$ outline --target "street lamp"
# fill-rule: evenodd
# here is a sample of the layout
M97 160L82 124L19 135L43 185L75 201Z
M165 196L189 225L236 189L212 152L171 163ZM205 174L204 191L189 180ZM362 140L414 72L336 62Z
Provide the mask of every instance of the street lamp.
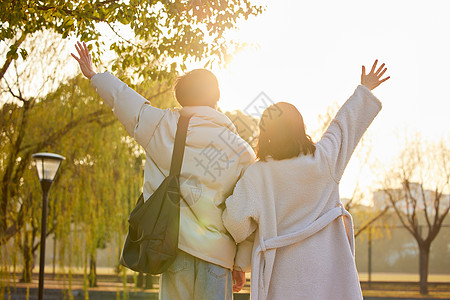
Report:
M44 275L45 261L45 246L47 226L47 211L48 193L59 167L61 161L65 159L64 157L56 154L50 153L37 153L32 155L32 157L35 163L38 175L41 185L43 193L42 222L41 227L40 250L39 282L38 300L42 300L43 298Z

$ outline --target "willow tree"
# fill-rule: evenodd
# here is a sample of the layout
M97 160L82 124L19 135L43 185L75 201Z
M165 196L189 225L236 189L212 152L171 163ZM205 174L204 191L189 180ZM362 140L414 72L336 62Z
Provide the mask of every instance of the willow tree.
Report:
M224 114L232 121L235 126L238 133L253 149L256 149L257 139L259 128L258 130L258 125L259 119L253 116L247 114L240 110L236 110L232 111L228 111Z
M21 222L10 218L11 201L17 193L17 183L22 176L24 168L29 164L29 160L21 160L19 154L23 147L24 131L27 126L28 118L37 98L32 89L28 96L20 91L20 83L17 88L9 84L6 80L13 81L19 76L11 70L11 66L29 61L36 47L25 47L27 40L43 32L54 32L61 40L69 36L84 41L95 41L88 46L93 49L94 58L97 62L104 47L100 38L102 33L96 29L98 24L106 24L115 36L110 48L118 57L112 65L112 70L135 75L135 79L140 80L171 78L178 69L185 69L185 61L207 59L207 63L224 61L236 44L226 38L226 31L235 27L238 20L261 13L262 8L251 4L249 0L213 1L204 0L164 1L140 1L136 0L124 1L107 0L99 1L55 1L51 0L37 1L0 1L0 45L5 49L0 66L0 83L2 87L18 105L15 108L17 125L8 142L11 146L5 154L4 163L1 167L0 223L1 243L5 242L19 232ZM45 69L57 74L61 69L61 63L53 67L50 63ZM104 112L93 112L86 120L98 118ZM33 82L42 76L38 70L29 81ZM121 33L125 30L131 33L126 36ZM56 137L62 132L54 130Z
M84 267L85 286L96 286L96 271L97 249L107 247L109 242L121 246L127 229L127 218L141 190L143 167L145 156L141 149L128 135L121 124L109 113L105 119L90 123L78 128L61 140L60 147L60 152L66 155L65 167L59 177L58 190L59 208L60 214L55 212L54 217L60 219L56 222L59 245L60 265L72 265ZM98 96L90 86L89 81L78 77L64 85L62 85L52 97L57 103L63 103L60 109L71 111L73 107L67 108L66 104L71 101L80 102L81 107L75 109L88 113L104 106ZM158 82L146 82L141 85L146 91L146 96L153 104L163 108L172 107L177 104L172 93L165 92L170 84L166 81ZM113 258L118 265L119 257Z
M10 218L17 221L17 233L11 241L13 247L2 247L3 266L14 265L18 260L15 256L20 252L22 264L22 281L30 281L34 258L39 245L41 193L35 170L30 161L30 155L37 151L50 151L59 153L67 157L61 167L49 199L49 228L46 236L53 234L58 245L59 267L76 266L84 268L86 286L96 284L96 250L112 242L117 245L122 244L122 239L126 231L126 219L139 194L142 178L144 154L137 144L133 141L91 87L89 81L79 76L59 86L55 92L35 101L34 106L29 115L27 125L24 129L23 145L19 153L20 161L27 161L16 188L17 192L12 199L9 209ZM142 86L155 93L148 92L147 98L163 107L173 107L176 103L172 93L161 93L169 84L165 82L148 82ZM7 103L0 109L4 134L14 134L17 123L14 113L18 105ZM5 156L2 148L0 164L4 163ZM9 147L5 143L1 147Z

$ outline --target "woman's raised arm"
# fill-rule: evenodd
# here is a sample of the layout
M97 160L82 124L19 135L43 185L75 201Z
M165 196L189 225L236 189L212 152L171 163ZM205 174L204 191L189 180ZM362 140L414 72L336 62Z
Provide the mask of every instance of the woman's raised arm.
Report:
M322 153L326 158L329 166L330 172L335 181L339 182L355 148L366 130L381 109L381 103L370 91L391 77L382 78L387 69L382 65L376 70L377 60L373 64L371 71L366 75L364 66L362 67L361 84L357 88L353 94L340 109L324 134L322 138L316 145L316 149Z

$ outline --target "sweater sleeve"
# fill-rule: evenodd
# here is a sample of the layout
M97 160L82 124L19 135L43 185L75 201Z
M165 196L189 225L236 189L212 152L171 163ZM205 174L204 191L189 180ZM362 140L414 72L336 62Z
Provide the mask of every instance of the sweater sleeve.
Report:
M324 154L327 160L331 175L338 184L354 150L366 130L381 109L382 105L380 101L363 85L359 85L353 94L340 109L317 145Z
M91 79L91 84L104 101L113 111L118 120L122 123L129 134L141 145L146 147L159 123L166 111L151 106L147 100L130 88L123 82L108 72L95 74Z
M245 174L237 183L234 189L233 194L226 199L226 207L223 213L222 217L225 228L226 228L238 244L244 241L256 230L259 219L256 204L256 200L257 196L255 187Z
M252 233L246 240L242 242L237 245L237 251L235 256L235 260L233 269L236 270L245 272L249 272L251 271L251 267L252 253L254 241L254 235L256 234Z

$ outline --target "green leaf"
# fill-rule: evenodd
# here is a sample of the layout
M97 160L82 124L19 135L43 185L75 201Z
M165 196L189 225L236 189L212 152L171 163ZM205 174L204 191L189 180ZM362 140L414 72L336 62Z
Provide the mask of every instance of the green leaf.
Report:
M26 50L27 49L22 48L20 50L20 54L23 60L26 60L27 56L28 58L28 54Z

